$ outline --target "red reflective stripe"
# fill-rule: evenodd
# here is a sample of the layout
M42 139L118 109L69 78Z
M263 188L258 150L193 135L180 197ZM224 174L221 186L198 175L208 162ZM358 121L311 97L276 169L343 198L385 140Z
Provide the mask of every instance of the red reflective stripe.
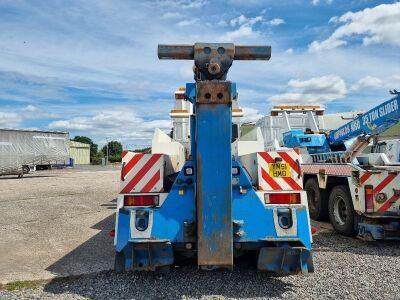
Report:
M150 192L151 190L156 184L160 179L160 170L158 170L149 181L142 189L141 192Z
M288 185L294 190L302 190L302 188L293 178L289 177L283 177L283 178Z
M142 168L131 180L122 190L121 193L126 193L130 192L143 177L158 160L160 158L161 154L153 154L151 157Z
M381 183L374 188L374 194L378 193L388 185L397 175L395 174L389 174Z
M282 158L285 162L286 161L297 174L300 174L300 169L299 164L297 164L295 160L293 160L291 156L288 153L284 152L277 152Z
M121 157L122 159L128 152L129 151L125 150L123 152L122 150Z
M394 195L391 198L385 202L378 210L379 213L382 213L387 211L396 201L400 199L400 196Z
M132 168L136 165L143 156L143 154L135 154L131 159L131 160L126 163L123 172L124 176L129 173Z
M367 172L363 174L360 178L360 183L362 184L368 180L372 175L372 174L371 172Z
M276 161L266 152L259 152L258 154L268 163L273 163Z
M294 151L298 154L300 154L300 148L293 148Z
M282 189L279 184L274 181L264 169L261 169L262 177L267 183L269 185L270 185L273 190L282 190Z

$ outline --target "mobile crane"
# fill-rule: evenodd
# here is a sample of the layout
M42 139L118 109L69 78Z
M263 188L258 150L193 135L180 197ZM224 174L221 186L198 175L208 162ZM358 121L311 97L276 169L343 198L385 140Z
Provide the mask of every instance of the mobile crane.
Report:
M180 118L189 118L190 128L189 150L185 151L186 138L182 144L156 129L150 154L123 151L121 175L121 189L118 196L114 244L116 249L115 271L131 270L168 271L179 257L196 258L199 269L212 270L218 268L233 269L234 258L251 253L256 255L258 269L288 274L313 272L311 249L312 241L306 194L302 187L297 154L293 149L281 153L248 151L243 155L232 154L232 102L237 96L235 84L225 79L233 60L269 60L271 53L270 46L238 46L228 43L197 43L193 45L158 45L158 55L160 59L181 59L194 60L195 83L186 83L186 88L176 94L177 105L171 114L182 129L189 125ZM191 113L185 102L193 104ZM175 132L181 139L183 134Z
M380 133L399 122L400 118L399 106L400 98L398 91L393 90L393 97L336 129L328 132L320 132L314 118L314 113L308 112L310 128L305 130L291 129L287 115L291 113L290 108L280 110L288 130L283 135L283 142L285 147L294 148L302 148L308 150L302 156L303 161L301 165L304 183L304 188L307 192L308 196L310 214L313 219L320 220L328 216L335 230L341 234L350 236L354 235L367 240L390 239L400 239L400 164L389 160L385 153L362 153L372 140ZM345 145L353 139L352 143Z

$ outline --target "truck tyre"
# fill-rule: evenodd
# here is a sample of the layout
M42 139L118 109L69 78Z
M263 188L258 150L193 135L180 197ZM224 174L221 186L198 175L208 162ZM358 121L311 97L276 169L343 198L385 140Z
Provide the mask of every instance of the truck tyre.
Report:
M31 171L30 170L29 166L23 166L23 174L27 174Z
M319 187L317 178L311 178L306 181L304 188L306 190L307 194L308 206L309 210L310 218L316 220L323 220L327 218L328 214L328 201L327 190L321 189Z
M339 233L346 236L355 236L356 233L355 228L355 213L350 192L348 186L344 185L338 185L332 189L329 198L329 215L331 223L335 230Z
M123 251L119 252L116 252L115 255L114 269L115 273L120 274L125 272L125 257Z
M313 261L312 252L311 252L308 258L307 262L308 268L308 272L310 273L314 273L314 266Z

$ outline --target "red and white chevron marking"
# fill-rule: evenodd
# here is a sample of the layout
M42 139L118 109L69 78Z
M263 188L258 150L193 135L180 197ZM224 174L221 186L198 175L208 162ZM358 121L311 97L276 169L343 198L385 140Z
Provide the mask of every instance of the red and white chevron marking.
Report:
M120 194L135 192L139 192L143 193L148 192L161 192L163 188L163 166L164 160L162 154L144 154L124 151L122 154L121 187Z
M374 192L374 211L379 213L392 212L400 212L400 197L399 193L400 187L400 173L391 173L383 172L379 173L365 172L360 175L360 181L362 185L372 185ZM387 195L387 199L384 203L379 203L375 200L375 196L379 193L384 193Z
M260 152L257 153L258 171L258 175L259 189L264 190L303 190L303 185L300 167L300 157L297 150L289 150L288 151ZM275 163L275 158L281 158L283 163L289 164L291 171L291 177L284 177L280 178L269 176L269 164Z

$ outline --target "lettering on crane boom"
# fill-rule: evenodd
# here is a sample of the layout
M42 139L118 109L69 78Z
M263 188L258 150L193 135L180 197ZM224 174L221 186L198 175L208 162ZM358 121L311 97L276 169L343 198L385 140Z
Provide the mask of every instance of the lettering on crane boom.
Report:
M351 133L356 132L362 128L368 127L367 128L372 131L383 121L379 119L387 115L398 111L399 107L397 99L392 100L387 102L357 118L348 124L345 125L334 132L333 137L334 140L337 140Z
M279 178L282 177L291 177L290 168L289 164L279 162L281 163L270 163L269 166L269 174L271 177L275 177Z

